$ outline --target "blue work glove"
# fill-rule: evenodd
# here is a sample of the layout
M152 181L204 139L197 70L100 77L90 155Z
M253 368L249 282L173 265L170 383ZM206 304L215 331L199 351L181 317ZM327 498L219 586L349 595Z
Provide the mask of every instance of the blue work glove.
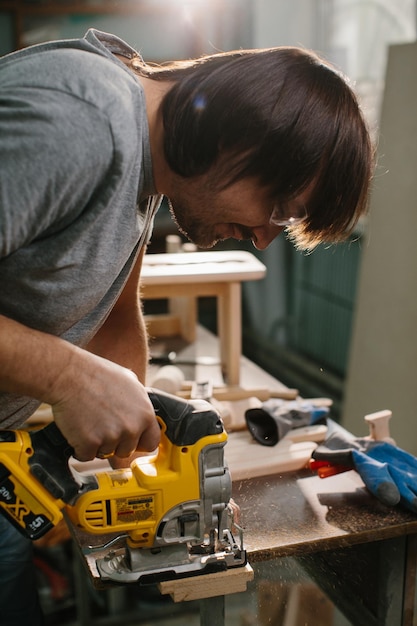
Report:
M340 465L357 471L369 491L385 505L394 506L401 502L406 507L417 514L417 459L407 452L389 443L365 438L350 438L338 433L334 433L312 453L312 458L317 461L325 461L334 466Z
M326 423L326 418L329 412L328 407L316 407L311 402L299 401L287 401L279 399L270 399L263 403L261 407L248 409L245 413L245 418L247 426L254 439L259 443L266 446L275 446L290 430L307 426Z

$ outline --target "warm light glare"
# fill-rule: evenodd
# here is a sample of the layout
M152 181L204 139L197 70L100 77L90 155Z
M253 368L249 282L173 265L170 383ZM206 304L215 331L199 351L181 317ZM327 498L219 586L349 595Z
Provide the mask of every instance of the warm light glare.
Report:
M210 0L148 0L148 4L151 6L159 5L161 8L165 6L171 10L173 6L178 8L178 13L186 23L191 24L193 21L194 16L193 13L195 9L208 8Z

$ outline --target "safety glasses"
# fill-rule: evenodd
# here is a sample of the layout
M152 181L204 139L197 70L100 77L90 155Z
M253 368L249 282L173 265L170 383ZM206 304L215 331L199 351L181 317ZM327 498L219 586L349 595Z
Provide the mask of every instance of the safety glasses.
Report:
M270 224L283 227L293 226L302 222L307 218L307 211L304 204L298 204L295 202L291 202L285 203L276 204L274 207L269 220Z

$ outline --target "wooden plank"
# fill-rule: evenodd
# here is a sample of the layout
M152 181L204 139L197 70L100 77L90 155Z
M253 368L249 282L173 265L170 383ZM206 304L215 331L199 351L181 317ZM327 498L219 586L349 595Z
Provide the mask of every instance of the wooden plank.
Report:
M248 563L243 567L238 567L215 573L172 580L159 583L158 587L162 595L170 595L174 602L178 602L196 600L235 593L239 593L245 591L249 581L253 580L254 574L252 567Z
M292 431L293 435L297 440L295 441L289 438L284 438L275 446L264 446L256 442L248 431L234 432L229 434L225 450L225 455L233 481L263 476L278 475L287 472L296 471L306 467L313 451L318 444L313 439L323 440L327 431L326 427L319 426L314 428L298 429L299 433Z
M267 387L244 388L238 385L225 385L223 386L217 386L212 389L213 396L216 400L232 402L238 401L254 397L263 402L273 398L278 398L288 400L296 400L298 396L298 389L283 388L279 390L272 390ZM189 381L176 393L181 397L188 399L192 397L192 382ZM211 382L209 380L200 382Z

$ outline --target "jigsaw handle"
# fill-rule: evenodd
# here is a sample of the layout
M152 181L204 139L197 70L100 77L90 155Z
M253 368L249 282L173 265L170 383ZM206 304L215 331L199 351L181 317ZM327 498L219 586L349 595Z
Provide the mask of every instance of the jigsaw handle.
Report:
M190 446L194 444L202 438L211 435L218 435L225 431L219 414L211 404L207 401L198 399L194 400L187 400L161 391L148 388L147 390L156 414L165 423L165 435L172 444L178 446Z
M83 486L76 481L67 461L75 452L53 421L45 427L37 431L30 433L31 444L33 452L27 459L31 474L56 498L68 504L72 504L79 495ZM192 445L204 436L221 433L224 429L219 415L209 403L201 400L188 401L158 390L156 391L149 389L148 392L156 414L165 424L164 434L172 445L183 446Z
M72 505L83 491L94 488L94 484L85 484L81 477L78 482L69 466L68 462L74 451L54 422L39 430L28 433L30 445L25 448L24 454L30 474L56 499ZM224 429L219 415L209 402L200 400L188 401L158 390L149 389L148 393L159 420L164 423L163 436L167 438L169 443L175 446L191 446L203 437L210 435L222 433ZM2 433L3 439L7 440L7 431ZM17 438L12 430L10 437Z

